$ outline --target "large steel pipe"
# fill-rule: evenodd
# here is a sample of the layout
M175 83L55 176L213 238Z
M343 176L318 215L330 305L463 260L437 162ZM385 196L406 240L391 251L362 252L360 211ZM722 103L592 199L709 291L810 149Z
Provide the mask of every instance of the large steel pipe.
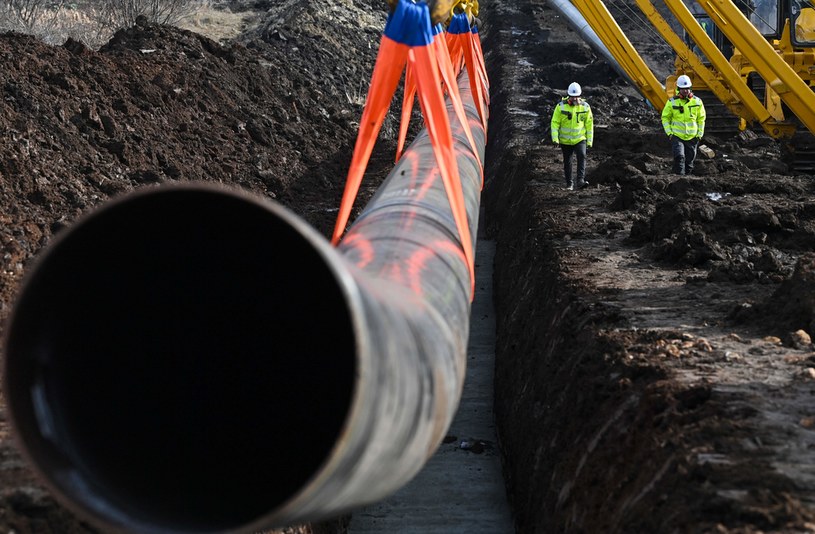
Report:
M27 276L6 329L4 389L13 424L24 452L63 503L106 530L153 533L246 532L333 516L384 497L409 481L438 447L457 408L464 376L470 295L469 274L460 242L426 132L422 131L336 249L306 223L279 205L241 192L204 185L172 186L143 190L114 201L87 215L55 239ZM472 236L476 235L481 178L476 157L449 107ZM462 97L482 161L485 136L464 75L460 79Z

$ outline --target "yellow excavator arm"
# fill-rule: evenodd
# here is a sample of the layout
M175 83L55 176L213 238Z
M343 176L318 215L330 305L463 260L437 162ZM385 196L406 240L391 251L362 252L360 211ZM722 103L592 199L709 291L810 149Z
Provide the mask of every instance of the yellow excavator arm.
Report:
M664 88L630 42L613 17L601 0L572 0L573 4L590 25L597 35L631 80L636 84L639 91L657 110L662 110L668 98Z
M729 94L722 96L716 89L715 85L710 85L707 78L703 76L702 79L720 101L724 104L737 116L747 121L757 121L769 135L775 138L791 136L795 126L781 122L768 111L763 102L759 100L738 72L715 44L704 27L698 22L682 0L665 0L666 5L709 61L718 76L717 80L726 87ZM765 41L764 37L759 34L758 39ZM638 3L647 0L637 0ZM747 24L752 26L748 20Z
M618 25L602 0L571 0L574 5L639 91L657 109L661 109L673 92L676 76L688 73L694 80L694 87L708 89L740 120L742 129L749 122L757 122L773 138L790 138L796 131L796 123L785 118L781 105L782 101L811 133L815 133L815 95L809 85L815 85L815 0L793 0L793 34L788 20L780 39L770 43L731 0L698 0L699 6L709 15L701 23L691 12L683 0L664 0L667 6L696 45L692 50L655 8L650 0L635 0L640 9L677 55L677 73L666 80L667 88L662 86ZM733 57L727 58L710 36L719 31L736 47ZM766 101L762 101L752 90L749 74L756 71L766 82ZM750 16L760 18L762 11L750 3ZM772 24L764 22L765 31L777 25L773 19ZM699 52L709 61L709 65L698 55Z
M705 66L703 62L685 43L674 31L669 24L656 9L650 0L635 0L641 11L665 40L672 48L683 66L692 72L686 72L684 68L681 73L691 75L695 88L705 87L709 89L724 103L729 106L737 106L734 113L741 116L741 103L717 77L715 73ZM673 75L667 80L666 87L668 94L672 93L675 87L675 80L678 75Z

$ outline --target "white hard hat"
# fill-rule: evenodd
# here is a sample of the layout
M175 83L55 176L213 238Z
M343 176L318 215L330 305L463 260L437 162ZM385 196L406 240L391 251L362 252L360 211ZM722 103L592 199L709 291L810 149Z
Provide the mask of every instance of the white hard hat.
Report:
M576 97L581 95L582 93L582 89L580 85L576 82L572 82L568 87L568 88L567 92L568 96Z
M692 83L690 78L686 75L680 75L677 79L677 87L681 89L687 88L691 88L692 87Z

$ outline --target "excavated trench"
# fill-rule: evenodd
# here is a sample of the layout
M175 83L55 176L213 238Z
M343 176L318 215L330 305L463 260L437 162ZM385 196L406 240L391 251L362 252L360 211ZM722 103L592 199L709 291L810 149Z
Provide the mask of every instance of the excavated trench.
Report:
M544 102L535 93L536 65L524 68L528 51L521 49L521 41L555 49L568 49L548 32L542 34L529 20L507 7L500 14L492 13L487 56L492 69L491 135L487 153L488 180L484 195L488 226L497 243L494 280L498 337L495 383L495 413L505 470L504 474L514 512L517 532L567 531L576 528L595 531L587 517L604 508L604 513L624 508L624 504L604 491L596 492L578 483L579 477L605 478L602 454L589 463L576 446L590 438L589 453L600 438L616 422L616 432L626 433L620 426L621 408L631 399L611 376L623 378L623 371L612 361L596 356L604 352L594 326L599 322L614 320L615 312L586 302L567 275L570 249L549 219L557 213L556 202L569 202L565 197L553 201L536 180L560 180L559 176L543 176L534 154L542 142L540 132L547 119ZM561 64L548 66L553 87L568 85L579 66ZM519 112L535 110L532 115Z
M811 249L811 178L773 174L781 166L767 144L740 145L711 138L720 155L700 163L699 175L683 179L669 174L669 149L661 133L658 115L599 69L579 38L542 2L510 3L490 2L487 60L493 85L487 183L484 193L488 232L497 240L494 277L497 326L495 413L507 487L518 532L807 532L814 514L811 400L815 390L806 376L813 349L806 332L811 323L809 268L805 256L788 286L778 284L790 275L795 258ZM597 132L588 167L589 190L565 192L559 150L548 142L548 120L559 93L573 79L581 82L594 109Z

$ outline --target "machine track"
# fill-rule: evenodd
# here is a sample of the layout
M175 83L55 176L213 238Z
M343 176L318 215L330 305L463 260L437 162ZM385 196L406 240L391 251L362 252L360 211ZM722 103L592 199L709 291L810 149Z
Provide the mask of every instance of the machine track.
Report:
M797 126L796 134L791 138L779 140L783 160L788 166L790 171L805 174L815 174L815 136L797 119L793 118ZM739 133L739 117L734 114L710 91L697 91L694 93L703 100L707 112L706 135L710 135L722 140L727 140ZM755 73L750 75L749 82L754 93L763 103L765 96L765 81ZM752 128L758 135L766 135L764 129L757 125ZM791 112L785 109L785 115L792 116Z
M791 171L803 174L815 174L815 137L804 125L799 125L795 135L790 139L782 141L782 160L787 163Z
M723 140L731 138L739 133L739 117L734 114L710 91L694 91L695 95L702 99L704 104L707 116L705 131L706 135L711 135Z

